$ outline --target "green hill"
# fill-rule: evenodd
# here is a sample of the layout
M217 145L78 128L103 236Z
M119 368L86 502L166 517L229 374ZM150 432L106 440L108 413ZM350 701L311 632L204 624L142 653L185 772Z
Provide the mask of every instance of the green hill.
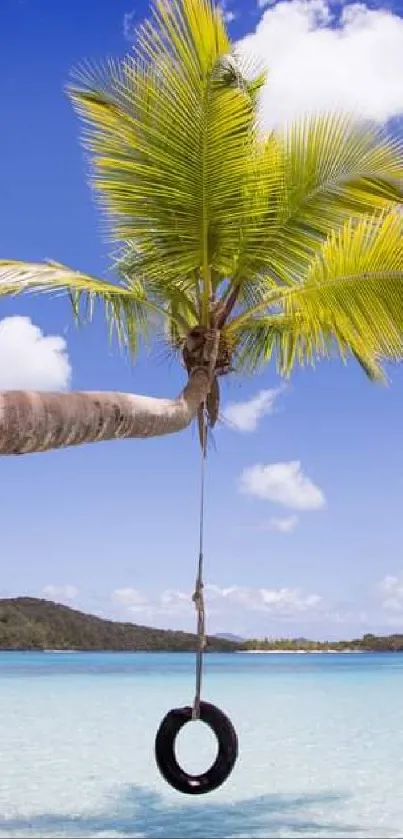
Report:
M0 599L0 650L39 650L48 649L61 650L65 649L101 651L105 650L118 651L192 651L196 649L196 635L177 631L156 629L131 623L123 623L104 619L83 613L66 606L42 599L26 597L12 599ZM234 650L239 646L233 642L215 637L209 637L207 650L229 652Z
M197 643L196 635L184 632L158 629L145 626L108 620L80 612L69 607L39 598L20 597L12 599L0 599L0 650L46 650L123 651L195 651ZM324 652L330 650L338 652L403 652L403 635L379 636L367 634L361 638L348 641L319 642L301 638L271 638L242 640L230 635L216 635L208 638L207 650L211 652L233 652L237 650L250 650Z

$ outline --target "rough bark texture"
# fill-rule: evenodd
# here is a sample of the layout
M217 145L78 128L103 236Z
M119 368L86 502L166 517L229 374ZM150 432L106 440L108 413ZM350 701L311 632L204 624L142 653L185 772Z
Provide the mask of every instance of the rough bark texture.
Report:
M11 391L0 393L0 454L5 455L33 453L86 443L126 438L140 438L165 435L181 431L189 425L210 390L210 378L206 370L198 369L191 372L186 387L177 399L163 399L112 392L80 392L58 393Z

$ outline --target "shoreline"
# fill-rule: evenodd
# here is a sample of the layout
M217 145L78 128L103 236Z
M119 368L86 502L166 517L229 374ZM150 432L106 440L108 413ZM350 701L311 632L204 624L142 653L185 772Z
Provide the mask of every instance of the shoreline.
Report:
M305 650L301 649L291 650L262 650L258 649L244 650L236 650L235 654L250 654L257 655L261 654L265 655L304 654L318 654L325 655L330 654L334 655L355 654L364 654L372 651L368 650L353 650L355 649L337 650L332 648L324 650Z

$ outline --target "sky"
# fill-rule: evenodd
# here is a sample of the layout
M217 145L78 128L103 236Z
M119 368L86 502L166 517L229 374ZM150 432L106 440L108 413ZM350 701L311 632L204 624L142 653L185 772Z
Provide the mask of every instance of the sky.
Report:
M281 382L272 366L254 378L229 378L223 384L223 419L215 432L207 463L205 569L208 631L253 636L349 637L369 632L403 632L403 368L389 369L389 386L370 385L356 366L335 361L320 363L315 370L296 371L289 383ZM1 460L0 501L1 530L0 597L40 596L106 617L155 626L194 630L195 617L191 599L197 563L200 454L193 426L178 436L142 441L118 441ZM34 261L51 258L99 276L108 276L109 250L88 184L78 125L64 91L71 68L82 60L119 56L130 50L135 25L147 14L148 4L139 0L86 0L2 0L0 14L0 78L3 128L0 134L0 257ZM349 3L333 5L323 0L288 0L275 3L229 0L222 6L232 37L269 67L269 80L262 98L262 122L267 128L285 123L307 111L343 108L400 130L403 107L403 4ZM176 396L184 382L182 369L170 360L158 342L133 365L108 338L100 315L90 327L75 328L69 304L63 297L28 296L0 302L0 388L118 390L161 396Z

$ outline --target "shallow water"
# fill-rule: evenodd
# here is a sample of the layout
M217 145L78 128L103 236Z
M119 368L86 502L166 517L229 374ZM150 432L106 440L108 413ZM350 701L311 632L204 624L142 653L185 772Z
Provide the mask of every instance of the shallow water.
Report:
M403 837L403 655L208 655L203 696L227 711L238 731L240 750L239 761L227 784L208 796L189 798L170 789L157 772L153 752L155 732L166 710L192 701L194 685L194 656L186 654L73 654L0 653L0 837L125 837L230 839L234 837ZM199 772L214 759L214 740L201 722L186 726L178 741L179 758L189 771Z

